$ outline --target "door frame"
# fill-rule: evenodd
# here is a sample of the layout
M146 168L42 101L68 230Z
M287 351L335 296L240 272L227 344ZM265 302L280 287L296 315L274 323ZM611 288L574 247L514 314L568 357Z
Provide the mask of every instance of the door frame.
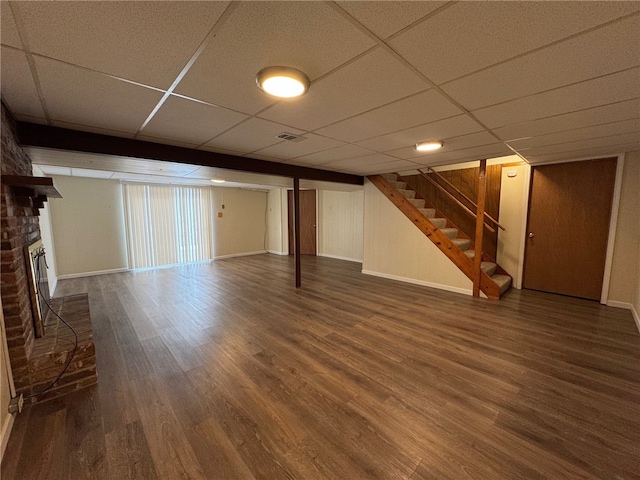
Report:
M527 171L526 185L524 194L525 198L523 204L524 220L521 235L520 256L518 266L518 270L517 279L518 285L522 286L527 233L527 228L529 217L529 211L532 183L532 170L537 166L557 164L617 157L615 181L614 186L607 244L604 274L600 302L603 306L609 304L608 300L611 277L613 255L614 251L620 201L621 197L622 180L624 167L625 153L620 154L602 155L583 157L576 159L550 161L533 164L529 164Z

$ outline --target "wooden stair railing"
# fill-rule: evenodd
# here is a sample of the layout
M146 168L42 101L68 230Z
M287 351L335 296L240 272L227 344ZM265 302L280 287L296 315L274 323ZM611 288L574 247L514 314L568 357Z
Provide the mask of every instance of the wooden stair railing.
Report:
M443 233L432 223L403 195L380 174L366 177L417 227L435 245L474 283L478 282L479 288L488 298L496 300L500 298L500 287L482 270L476 271L475 262L466 255Z

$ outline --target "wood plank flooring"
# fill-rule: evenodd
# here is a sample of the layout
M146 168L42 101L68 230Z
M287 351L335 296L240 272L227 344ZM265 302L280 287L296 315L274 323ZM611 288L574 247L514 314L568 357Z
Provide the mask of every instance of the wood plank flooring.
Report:
M189 266L60 281L57 296L88 292L96 343L99 383L95 387L29 408L17 418L2 465L2 479L392 479L640 479L640 338L630 312L587 301L529 291L510 291L499 303L361 275L358 264L324 258L304 257L302 290L293 289L292 258L262 255Z

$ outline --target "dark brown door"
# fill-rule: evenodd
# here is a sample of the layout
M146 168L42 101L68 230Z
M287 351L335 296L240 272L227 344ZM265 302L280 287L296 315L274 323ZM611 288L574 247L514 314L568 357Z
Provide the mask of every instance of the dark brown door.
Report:
M603 280L617 160L609 159L574 162L543 166L533 168L524 266L523 285L526 288L596 300L600 300Z
M316 255L316 190L300 190L300 253L303 255ZM288 191L288 214L289 248L289 254L293 255L295 250L294 235L294 214L293 191Z

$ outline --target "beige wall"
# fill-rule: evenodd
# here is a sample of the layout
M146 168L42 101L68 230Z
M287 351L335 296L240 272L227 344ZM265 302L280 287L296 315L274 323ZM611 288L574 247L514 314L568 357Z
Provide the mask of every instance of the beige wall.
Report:
M370 182L366 179L364 190L364 230L363 273L371 274L468 294L472 294L472 282Z
M2 304L0 299L0 380L0 461L4 453L6 446L13 424L14 416L8 413L8 408L12 393L12 389L9 376L8 359Z
M56 176L53 181L64 198L49 200L57 270L58 276L123 269L128 267L123 206L122 186L118 181L112 180Z
M318 191L318 255L362 262L363 236L364 190L351 192L333 191Z
M523 236L527 213L526 208L531 167L527 164L518 166L512 167L503 167L502 172L500 202L500 211L498 221L505 227L505 231L499 230L498 237L497 263L509 273L513 279L514 288L521 288L521 264L523 252ZM508 177L515 172L516 176Z
M267 226L268 232L267 250L271 253L283 255L288 254L288 240L286 236L286 232L283 228L286 224L287 207L286 204L286 189L273 189L268 192L267 202L268 214Z
M617 302L630 305L635 303L638 313L638 291L640 287L640 276L638 260L640 251L640 152L631 152L626 154L625 158L621 189L618 217L612 266L611 278L609 290L609 302Z
M214 216L213 226L214 232L214 258L250 253L265 252L267 243L266 233L267 229L267 192L230 188L213 188ZM223 217L218 217L218 212L222 212Z

